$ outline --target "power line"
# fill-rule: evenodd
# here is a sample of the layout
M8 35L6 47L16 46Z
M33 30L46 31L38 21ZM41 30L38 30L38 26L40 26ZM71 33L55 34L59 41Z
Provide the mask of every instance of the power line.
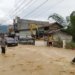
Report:
M47 9L37 13L40 13L38 14L33 17L39 16L46 13L55 7L64 0L62 0L58 1L58 2L53 4L50 8L45 8ZM45 13L42 13L43 12Z
M15 9L13 9L8 12L11 14L13 13ZM15 3L16 3L17 2L21 3L19 1L21 0L16 0ZM14 7L16 7L16 5L14 3ZM18 5L18 4L17 3L17 5Z
M30 0L26 5L23 5L23 7L17 11L16 10L15 14L13 15L14 17L16 13L17 15L17 12L19 13L23 12L21 11L24 10L28 8L29 7L30 7L30 5L33 1L34 3L34 0ZM28 7L24 7L27 6L28 6ZM19 10L20 12L18 12Z
M65 0L61 0L55 4L52 6L50 6L52 7L48 9L48 11L47 11L46 10L42 12L45 12L38 15L39 17L40 15L46 13L44 14L48 13L49 10L50 11L52 9L56 7L58 5L64 1Z
M10 15L9 13L10 17L12 13L15 14L15 10L16 12L19 8L20 7L24 4L25 0L21 1L19 0L18 3L15 4L15 6L16 8L10 13L9 11ZM16 6L17 4L18 6L17 8Z
M20 6L24 4L25 0L23 0L20 4L20 1L18 5L20 5L16 8L15 9L15 10L19 9ZM16 5L15 4L15 6L16 6Z
M27 10L30 6L31 8L31 3L32 4L37 0L32 0L32 2L28 4L30 5L27 5L27 7L24 6L23 12L21 9L21 11L19 10L21 12L17 13L20 14L24 12L26 8Z
M28 16L30 15L38 9L45 4L48 0L47 0L44 2L33 10L23 17ZM57 2L56 4L52 5L51 9L50 7L48 11L49 11L54 7L62 1ZM21 13L25 11L25 10L22 11L18 13ZM28 6L28 7L29 8L31 5ZM22 9L18 10L19 11ZM39 15L41 15L40 13ZM15 16L14 14L13 16ZM25 5L24 4L24 6L25 6ZM27 8L26 7L26 9L27 9ZM41 13L42 13L42 12L41 11ZM47 13L47 12L46 11L46 13ZM38 16L38 15L37 14L37 16Z
M14 10L11 14L18 10L20 6L24 4L25 0L21 1L18 1L17 4L15 4L15 8L16 7ZM16 6L18 3L18 7L17 8Z
M18 13L21 13L22 12L22 10L29 8L33 2L34 3L36 0L29 1L26 5L23 5L23 7L21 9L15 11L12 16L13 17L16 16L16 13L18 17ZM17 13L17 12L19 12ZM26 5L27 5L27 6ZM20 7L20 6L19 6ZM25 7L26 6L26 7Z
M24 16L24 17L28 16L39 8L45 4L48 0L45 1L33 10Z

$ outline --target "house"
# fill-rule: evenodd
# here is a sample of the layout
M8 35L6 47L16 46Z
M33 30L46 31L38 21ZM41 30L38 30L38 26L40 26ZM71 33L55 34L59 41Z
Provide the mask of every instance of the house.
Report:
M54 23L52 23L52 24L41 27L40 26L40 30L43 30L44 35L43 33L44 40L48 41L47 42L47 45L51 45L57 41L59 41L59 38L62 42L64 39L67 43L68 42L72 41L72 36L69 34L63 31L62 31L64 27L56 22ZM39 33L39 35L43 36L42 35L42 34Z
M60 30L62 28L64 27L56 22L54 23L52 23L48 25L45 25L43 26L38 29L38 35L42 36L43 37L47 37L50 33L53 33L53 31ZM53 34L51 34L51 35L52 35Z
M20 35L23 36L31 35L31 30L30 25L35 25L39 28L38 29L43 26L48 25L49 25L49 22L40 21L30 20L21 19L20 17L16 17L14 20L14 28L17 33L18 31ZM33 29L34 36L35 35L36 35L37 32L36 29Z
M49 25L49 22L41 21L29 20L19 18L21 17L16 17L14 20L14 24L16 25L14 25L17 30L20 31L24 31L29 30L29 26L32 24L34 24L38 26L39 27L41 27L45 25Z
M14 25L15 31L19 31L19 33L22 37L23 36L31 35L30 26L32 24L37 25L38 26L38 30L34 29L33 32L37 37L41 38L46 37L46 39L48 35L51 35L55 41L56 40L59 38L62 40L72 41L70 40L72 40L72 36L60 30L64 27L56 22L51 24L49 24L49 22L42 21L28 20L22 19L18 17L14 20Z

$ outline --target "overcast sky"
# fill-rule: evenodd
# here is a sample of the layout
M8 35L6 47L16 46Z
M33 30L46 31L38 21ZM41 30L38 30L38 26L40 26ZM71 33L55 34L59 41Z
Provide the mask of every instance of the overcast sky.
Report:
M12 22L11 19L12 19L16 16L20 16L21 18L28 19L44 20L47 20L48 16L54 13L56 13L60 15L65 18L65 17L70 15L71 12L75 10L75 0L0 0L0 23L11 23Z

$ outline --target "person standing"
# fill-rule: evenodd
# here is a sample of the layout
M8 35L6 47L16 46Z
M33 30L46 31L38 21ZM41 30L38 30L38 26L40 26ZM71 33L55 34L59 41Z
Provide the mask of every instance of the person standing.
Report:
M2 34L1 37L1 53L4 54L6 53L6 42L4 34Z

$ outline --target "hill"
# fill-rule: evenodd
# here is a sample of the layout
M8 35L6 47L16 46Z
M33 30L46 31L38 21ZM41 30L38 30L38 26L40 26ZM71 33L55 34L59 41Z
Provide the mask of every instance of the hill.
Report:
M0 33L7 33L8 31L8 26L6 25L1 25L0 28Z

